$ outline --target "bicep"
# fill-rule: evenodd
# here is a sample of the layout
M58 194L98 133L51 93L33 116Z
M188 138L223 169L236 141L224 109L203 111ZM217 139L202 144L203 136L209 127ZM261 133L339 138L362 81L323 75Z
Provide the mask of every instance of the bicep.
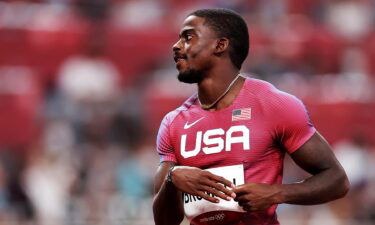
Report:
M162 162L161 162L156 172L154 180L154 194L158 193L167 175L170 168L175 165L175 163L170 161L164 161Z
M330 146L324 138L316 131L309 140L305 143L296 151L291 154L291 158L293 159L295 163L307 172L313 175L325 170L332 168L339 168L341 167L334 154Z

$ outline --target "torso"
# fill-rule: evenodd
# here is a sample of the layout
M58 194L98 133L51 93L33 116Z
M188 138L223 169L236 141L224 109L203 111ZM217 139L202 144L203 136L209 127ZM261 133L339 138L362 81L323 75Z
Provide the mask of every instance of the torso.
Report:
M245 81L241 90L231 105L223 110L215 111L210 112L202 109L196 95L188 99L181 107L170 114L169 129L169 141L170 146L173 150L177 164L187 166L197 167L203 169L213 168L234 165L243 165L245 183L250 182L272 184L278 184L282 182L283 159L285 152L279 144L280 142L276 129L275 120L278 116L272 108L273 106L270 100L274 95L275 88L267 82L248 78ZM276 205L265 211L254 213L249 213L243 224L278 224L275 211Z
M281 182L282 159L284 154L276 145L271 122L264 113L264 110L261 103L256 95L252 95L250 91L252 80L248 79L235 100L228 108L218 111L209 112L201 109L196 96L189 99L186 104L191 104L188 110L181 111L171 125L171 136L174 141L173 145L178 164L182 165L198 167L203 169L231 165L240 164L244 165L246 182L274 183ZM241 115L232 115L238 113L241 109Z

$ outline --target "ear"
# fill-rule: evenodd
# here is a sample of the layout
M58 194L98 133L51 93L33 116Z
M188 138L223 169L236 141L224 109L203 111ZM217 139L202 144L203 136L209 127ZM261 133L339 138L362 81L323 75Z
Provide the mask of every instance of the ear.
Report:
M216 43L215 50L215 54L221 54L226 51L229 47L229 39L224 37L219 39L218 39Z

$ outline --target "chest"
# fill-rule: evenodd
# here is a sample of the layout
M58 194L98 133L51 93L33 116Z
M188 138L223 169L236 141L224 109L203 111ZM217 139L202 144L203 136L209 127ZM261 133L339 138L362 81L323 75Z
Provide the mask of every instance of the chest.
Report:
M268 154L272 149L273 142L272 133L266 120L255 112L246 112L243 108L241 113L231 110L224 112L211 114L195 113L188 112L182 113L176 122L172 130L173 142L173 146L179 164L182 165L206 168L244 163L252 160L256 160Z

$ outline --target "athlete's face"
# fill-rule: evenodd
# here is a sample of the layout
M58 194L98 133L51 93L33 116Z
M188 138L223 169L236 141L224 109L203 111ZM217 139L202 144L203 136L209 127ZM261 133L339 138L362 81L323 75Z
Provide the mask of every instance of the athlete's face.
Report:
M186 83L197 83L202 79L206 71L212 67L212 62L217 41L217 35L209 26L204 24L205 19L197 16L190 16L185 19L179 35L179 39L173 46L174 59L176 63L176 66L179 72L178 77L179 80Z

